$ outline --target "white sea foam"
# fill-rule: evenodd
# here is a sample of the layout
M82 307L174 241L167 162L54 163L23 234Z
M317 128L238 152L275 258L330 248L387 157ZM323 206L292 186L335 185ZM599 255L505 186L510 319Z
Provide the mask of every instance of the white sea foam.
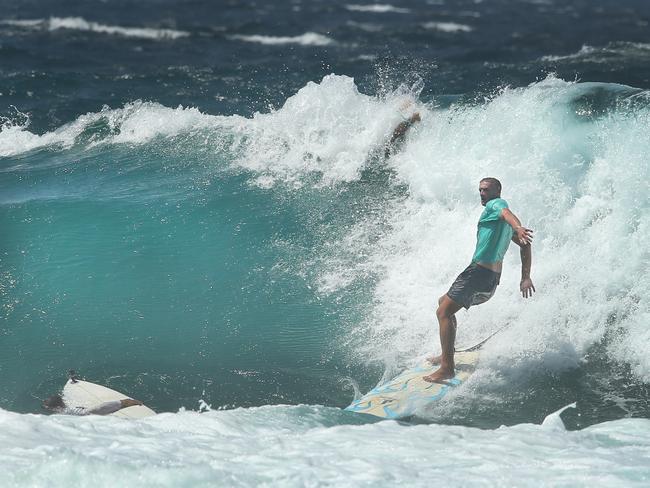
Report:
M350 4L345 6L346 9L350 11L366 12L375 13L409 13L411 9L400 7L396 7L392 5L388 4Z
M277 181L294 181L311 172L322 173L324 183L356 180L370 153L381 145L397 123L402 120L399 109L408 97L404 96L385 101L359 93L352 78L331 75L324 78L321 83L309 83L286 101L282 108L272 113L255 115L252 121L243 128L253 142L239 161L241 165L262 175L271 176Z
M545 428L551 430L561 431L566 430L565 427L563 420L562 422L561 414L565 411L570 408L576 408L577 404L576 402L570 404L565 406L558 410L546 416L543 421L541 425Z
M239 40L247 42L256 43L267 45L277 45L296 44L306 46L326 46L334 43L334 40L324 35L312 32L308 32L298 36L277 36L255 35L237 35L231 36L231 39Z
M428 29L435 30L443 32L451 33L464 32L470 32L474 29L469 25L450 22L428 22L422 25Z
M596 63L600 64L609 63L614 59L618 60L628 57L647 59L650 55L650 44L646 43L616 42L607 45L599 47L587 45L583 45L578 52L565 55L547 55L542 57L541 60L550 62L565 61L576 61Z
M71 147L90 126L99 122L105 123L109 129L109 134L101 137L91 137L86 143L90 146L103 143L125 143L140 144L145 143L155 137L168 137L222 124L229 125L238 119L206 115L194 108L185 108L181 106L174 109L155 103L137 101L126 105L120 109L112 109L105 107L99 112L82 115L72 122L62 126L53 131L42 134L36 134L28 131L29 123L16 124L6 123L0 128L0 156L13 156L37 149L49 148L54 149Z
M31 19L33 20L26 19L21 20L0 20L0 24L5 25L11 25L21 27L41 27L46 21L43 19Z
M547 55L540 58L544 61L557 61L561 60L574 59L582 57L589 55L593 53L595 49L591 46L583 45L580 50L576 53L571 54L567 55Z
M28 131L29 121L18 123L5 122L0 129L0 156L12 156L24 153L38 148L58 146L63 147L70 147L74 142L76 137L83 131L87 124L89 119L94 119L95 114L90 114L86 116L79 117L75 122L62 126L54 131L39 135Z
M75 486L112 487L116 485L148 487L185 486L392 486L431 486L431 480L446 479L448 486L587 486L645 486L650 475L650 421L646 419L628 419L605 423L574 432L528 424L489 430L441 425L406 426L390 421L361 425L344 425L354 422L353 417L332 408L303 406L275 406L203 413L185 412L161 415L140 421L128 421L107 417L81 417L20 415L0 410L0 462L4 468L0 474L1 486Z
M157 40L172 39L176 39L189 36L191 34L187 31L142 27L128 27L107 25L87 20L81 17L51 17L47 19L34 19L4 20L0 21L0 24L11 25L21 27L43 29L54 31L62 29L84 31L128 37Z

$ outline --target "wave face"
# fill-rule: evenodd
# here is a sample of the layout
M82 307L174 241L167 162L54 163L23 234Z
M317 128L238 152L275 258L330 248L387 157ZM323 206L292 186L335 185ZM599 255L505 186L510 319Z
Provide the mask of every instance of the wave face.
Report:
M362 383L379 364L389 374L409 360L438 347L432 313L437 299L469 261L474 243L474 225L480 210L475 187L482 176L499 175L512 208L535 232L534 277L539 293L528 302L518 296L518 255L509 251L500 289L489 304L460 313L459 343L472 344L505 324L508 328L486 346L476 387L490 389L490 381L529 381L537 370L550 376L584 368L600 382L620 366L639 384L649 381L650 369L646 347L648 239L648 111L645 91L622 86L566 82L552 77L524 88L502 90L481 104L457 102L445 110L417 103L418 85L378 97L361 94L350 77L331 75L296 92L280 109L249 118L206 115L195 109L140 102L85 115L51 132L37 135L24 126L5 124L0 140L5 156L2 177L3 226L9 231L5 244L5 308L15 342L33 343L30 355L47 354L54 343L62 359L85 342L85 334L106 335L106 342L88 353L88 360L101 352L103 369L130 358L138 364L150 357L170 358L178 347L193 367L176 386L192 399L190 388L213 383L210 369L219 366L235 383L223 405L239 405L239 381L267 381L264 364L270 360L285 382L298 382L302 401L331 403L303 384L314 378L331 385L363 368ZM401 151L384 162L382 146L396 124L416 110L424 116ZM261 405L273 398L268 386L244 401ZM347 394L338 386L336 401L345 404ZM295 378L292 369L302 364L308 369ZM179 365L170 365L155 374L164 376ZM329 358L314 368L312 357ZM6 388L5 398L18 393ZM626 393L611 387L613 396Z

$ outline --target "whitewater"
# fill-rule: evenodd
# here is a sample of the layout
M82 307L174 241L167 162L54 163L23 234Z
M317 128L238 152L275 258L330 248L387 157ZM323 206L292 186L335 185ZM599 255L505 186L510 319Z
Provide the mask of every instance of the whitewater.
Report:
M432 480L439 480L447 486L573 486L580 484L603 486L646 486L650 474L648 420L630 419L604 423L575 432L564 431L561 420L551 418L547 425L524 424L490 430L453 426L423 425L410 426L391 421L364 424L336 409L313 406L270 406L220 412L163 414L146 420L126 421L110 418L85 418L22 416L2 411L3 438L0 459L7 468L0 477L4 486L112 486L117 482L125 485L158 486L392 486L397 482L412 486L429 486Z

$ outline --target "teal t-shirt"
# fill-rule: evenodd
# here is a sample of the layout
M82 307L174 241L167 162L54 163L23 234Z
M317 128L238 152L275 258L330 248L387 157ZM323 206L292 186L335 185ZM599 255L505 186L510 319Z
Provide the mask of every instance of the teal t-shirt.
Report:
M503 198L497 198L489 201L480 217L478 224L476 249L472 261L477 262L493 263L502 261L510 243L513 231L510 225L504 220L500 218L502 210L509 207L507 203Z

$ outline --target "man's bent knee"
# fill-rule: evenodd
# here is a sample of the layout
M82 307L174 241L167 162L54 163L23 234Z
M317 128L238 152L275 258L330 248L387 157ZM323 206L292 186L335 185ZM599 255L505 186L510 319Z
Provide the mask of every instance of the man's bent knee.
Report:
M454 316L454 312L447 307L445 306L439 306L436 311L436 315L438 319L446 318L450 318Z
M439 301L439 306L436 311L436 315L438 319L447 318L453 318L456 312L462 308L460 305L459 305L446 295L443 295Z

